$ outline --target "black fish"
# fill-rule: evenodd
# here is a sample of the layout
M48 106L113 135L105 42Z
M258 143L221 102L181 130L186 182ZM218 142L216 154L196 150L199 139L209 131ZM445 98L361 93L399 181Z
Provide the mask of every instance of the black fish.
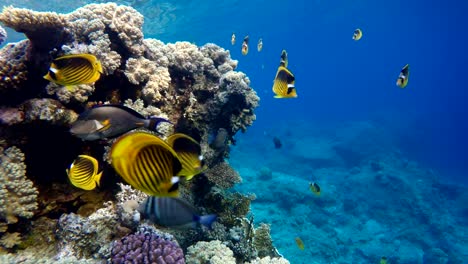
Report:
M274 145L276 149L278 149L282 147L282 144L279 138L278 137L274 137L273 140Z
M171 227L195 227L198 223L207 226L209 229L217 217L213 214L200 216L197 212L196 208L187 202L179 198L150 196L139 206L138 210L144 218L148 219L159 225Z
M216 136L212 142L210 144L212 148L218 151L223 151L226 149L228 142L228 134L227 130L223 128L219 128L217 132Z
M159 123L164 122L171 122L166 119L157 117L146 118L132 109L121 105L112 105L98 105L84 112L79 116L77 121L73 123L70 132L74 135L84 140L93 140L116 137L135 128L144 127L155 131Z

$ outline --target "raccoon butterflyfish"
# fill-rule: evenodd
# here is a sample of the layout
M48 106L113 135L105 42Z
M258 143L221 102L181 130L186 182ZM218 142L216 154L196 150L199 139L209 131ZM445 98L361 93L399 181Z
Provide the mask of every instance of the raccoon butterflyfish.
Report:
M182 166L175 151L164 141L160 138L152 134L141 132L135 132L126 134L117 139L111 147L110 154L111 164L117 173L129 184L136 189L140 190L150 195L159 196L179 196L179 177L175 176L181 171Z
M180 133L176 133L169 136L166 140L168 143L177 154L180 161L182 165L182 170L177 174L180 176L185 176L188 181L194 176L201 173L203 169L202 164L203 157L201 154L201 147L199 143L194 139L184 134Z
M261 37L258 41L257 48L258 52L260 52L261 51L263 47L263 42Z
M144 219L148 219L154 223L162 226L173 227L196 227L199 223L209 228L217 218L215 214L205 215L199 215L198 210L186 201L179 198L169 197L161 197L149 196L140 205L138 209Z
M110 138L120 135L136 128L143 127L151 130L156 131L158 124L162 122L170 122L166 119L157 117L146 118L130 108L120 105L112 105L98 105L91 108L82 113L75 122L71 125L70 133L84 140L94 140Z
M242 49L241 50L243 55L247 55L249 50L248 44L249 40L249 36L246 36L243 41L242 45Z
M396 85L400 87L400 88L404 88L407 86L409 77L409 64L406 64L402 69L400 73L396 82Z
M236 40L236 36L235 33L232 33L231 40L231 44L234 45L235 45Z
M387 257L383 256L383 258L382 256L379 263L382 264L387 264L388 263L387 260L388 260Z
M309 184L309 188L315 195L319 196L321 193L321 189L319 185L315 182L310 182Z
M288 58L286 50L282 50L282 52L280 58L280 66L286 67L287 69L288 65Z
M53 60L47 73L43 78L60 85L66 86L68 90L73 90L72 86L82 84L87 84L96 82L100 77L103 72L101 64L95 56L90 54L73 54L69 55L64 55Z
M353 34L353 40L357 41L361 39L362 37L362 33L361 28L360 30L359 28L355 30Z
M273 87L272 89L275 94L274 98L296 98L297 96L295 85L295 78L291 71L285 67L281 66L279 66L274 81Z
M93 157L86 155L79 155L73 162L70 166L70 168L66 170L69 179L72 184L77 187L86 190L92 190L99 186L99 182L102 174L102 171L98 173L98 161Z
M296 237L295 240L295 241L297 245L300 250L304 250L305 248L305 246L301 238L300 237Z

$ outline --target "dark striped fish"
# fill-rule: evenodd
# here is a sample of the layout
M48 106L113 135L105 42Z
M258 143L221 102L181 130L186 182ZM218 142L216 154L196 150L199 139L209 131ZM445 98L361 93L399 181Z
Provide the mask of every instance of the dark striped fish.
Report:
M150 196L139 206L138 210L142 215L145 218L161 226L174 227L196 227L198 223L210 228L217 217L213 214L200 216L198 213L196 208L187 202L179 198L163 197L158 197Z
M112 146L110 154L111 158L111 164L119 175L129 184L133 187L150 195L163 196L178 196L179 192L178 188L179 178L175 176L181 171L182 167L176 153L168 144L158 137L154 135L142 132L136 132L124 135L117 140Z
M69 169L66 170L68 176L71 183L75 186L82 189L87 190L92 190L99 186L99 182L102 174L102 170L99 174L98 171L98 163L96 159L90 156L84 155L79 155L77 159L74 160Z
M295 85L295 78L291 71L287 69L288 61L287 54L285 50L283 50L281 56L280 65L278 68L274 81L273 87L272 89L275 94L274 98L293 98L297 97Z
M103 72L101 64L94 55L88 54L74 54L70 55L64 55L53 60L47 73L44 78L52 82L65 86L70 89L69 86L92 83L96 82L100 77Z
M177 154L180 161L182 165L182 169L178 175L185 176L188 181L194 176L202 172L202 163L203 157L201 154L201 148L198 142L194 139L184 134L180 133L176 133L168 137L167 140L168 143Z

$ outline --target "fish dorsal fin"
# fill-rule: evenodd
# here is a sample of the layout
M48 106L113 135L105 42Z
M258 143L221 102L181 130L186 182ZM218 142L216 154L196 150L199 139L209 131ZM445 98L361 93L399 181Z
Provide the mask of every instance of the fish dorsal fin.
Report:
M146 119L146 117L145 117L136 111L130 108L123 105L115 104L106 104L102 105L97 105L92 108L109 107L111 107L118 108L122 110L126 111L131 114L137 117L138 118L142 119Z

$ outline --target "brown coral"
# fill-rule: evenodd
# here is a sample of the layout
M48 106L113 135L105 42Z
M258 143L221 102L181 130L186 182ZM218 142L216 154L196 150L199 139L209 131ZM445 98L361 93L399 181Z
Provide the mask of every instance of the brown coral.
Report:
M224 189L232 188L236 183L240 183L242 180L238 172L233 169L229 164L225 162L221 162L213 167L206 171L205 174L209 181L213 183L217 186Z
M0 76L3 76L0 79L0 94L5 98L4 93L10 90L20 90L21 84L27 80L28 70L26 64L29 58L30 52L29 40L24 40L17 43L10 43L8 44L0 50Z
M18 147L11 147L5 150L0 147L0 222L14 223L18 220L17 217L31 218L37 208L37 198L38 192L31 181L26 176L26 166L24 163L25 156Z

